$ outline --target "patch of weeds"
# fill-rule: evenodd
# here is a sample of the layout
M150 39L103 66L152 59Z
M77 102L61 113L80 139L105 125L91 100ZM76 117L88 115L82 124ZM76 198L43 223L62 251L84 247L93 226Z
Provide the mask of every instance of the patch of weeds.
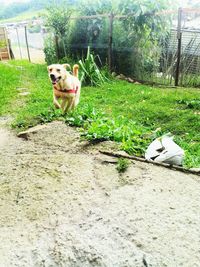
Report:
M51 122L59 118L60 118L60 113L57 113L55 109L52 108L52 109L47 110L41 113L37 116L36 115L36 119L40 122L38 123L43 123L41 124Z
M82 127L85 129L87 129L90 124L98 119L103 117L104 115L104 113L100 111L96 111L93 106L87 104L81 107L78 107L75 111L70 113L70 114L65 117L65 121L68 125L78 127Z
M128 159L124 158L119 158L117 163L117 167L116 168L119 173L124 173L128 168L130 164L130 161Z
M130 154L134 154L138 156L144 155L145 150L154 135L150 130L139 125L135 122L131 120L127 121L123 116L120 116L115 119L109 118L105 113L95 110L91 105L85 105L84 107L80 107L74 112L65 118L66 123L71 126L81 127L81 136L90 141L107 140L115 141L121 144L121 148L125 151Z
M109 79L106 76L106 72L104 71L100 71L95 61L96 57L90 52L90 47L88 47L86 59L79 60L79 64L81 68L81 81L85 84L95 86L99 86L103 84L107 81L108 83Z
M183 100L178 100L177 103L183 105L184 105L185 108L192 109L200 109L200 100L196 99L192 100L185 100L181 99Z
M31 116L29 112L28 114L26 111L24 113L20 114L22 116L18 116L16 120L11 124L12 128L16 128L18 131L25 130L38 124L43 124L51 122L55 120L61 120L62 118L60 113L59 112L59 111L53 109L53 108L49 108L51 109L44 110L39 114L34 115L36 116Z

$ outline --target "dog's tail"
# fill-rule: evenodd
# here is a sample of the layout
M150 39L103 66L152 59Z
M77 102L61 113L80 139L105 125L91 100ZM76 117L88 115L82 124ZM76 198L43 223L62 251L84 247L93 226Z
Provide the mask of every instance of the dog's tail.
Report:
M78 74L79 66L80 65L76 64L73 66L73 75L78 78Z

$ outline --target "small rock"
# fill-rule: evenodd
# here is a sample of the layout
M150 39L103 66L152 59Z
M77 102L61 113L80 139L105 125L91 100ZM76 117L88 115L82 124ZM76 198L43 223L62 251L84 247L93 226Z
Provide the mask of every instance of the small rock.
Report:
M141 83L137 81L133 83L136 84L140 85Z
M18 94L21 96L26 96L30 94L30 92L22 92Z
M116 77L117 76L116 72L112 72L111 76L112 74L112 77Z
M128 77L126 80L131 83L134 83L135 82L132 78Z
M118 79L125 80L126 77L122 74L119 75L115 77Z
M28 88L25 88L17 87L16 90L21 91L28 91Z

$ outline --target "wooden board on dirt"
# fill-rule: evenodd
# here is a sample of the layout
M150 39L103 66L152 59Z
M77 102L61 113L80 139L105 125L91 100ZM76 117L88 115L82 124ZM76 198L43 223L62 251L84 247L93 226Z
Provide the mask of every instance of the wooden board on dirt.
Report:
M9 44L7 36L7 33L5 27L0 27L0 61L3 60L8 60L10 59Z

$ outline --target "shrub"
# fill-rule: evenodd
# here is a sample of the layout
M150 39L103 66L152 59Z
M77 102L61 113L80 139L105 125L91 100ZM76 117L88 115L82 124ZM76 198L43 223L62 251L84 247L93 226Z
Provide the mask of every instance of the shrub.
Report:
M52 64L56 62L57 62L56 49L55 44L50 36L45 39L44 47L45 59L45 60L48 65Z
M108 81L108 79L99 69L96 63L95 62L95 57L91 54L90 49L90 47L88 47L87 55L85 59L79 60L79 64L81 68L81 80L84 84L94 86L99 86L103 83L107 81Z

